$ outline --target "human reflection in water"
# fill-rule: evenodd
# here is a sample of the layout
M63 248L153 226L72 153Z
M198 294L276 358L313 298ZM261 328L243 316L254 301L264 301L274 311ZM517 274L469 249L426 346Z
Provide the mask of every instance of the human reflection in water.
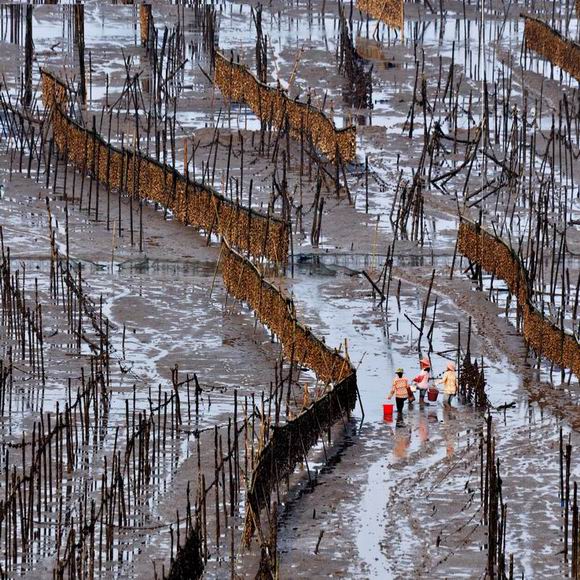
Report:
M407 456L407 452L409 448L411 440L411 431L406 429L397 429L395 432L395 440L394 442L393 453L396 459L405 459Z
M424 415L420 415L418 421L418 430L420 442L423 444L427 443L429 440L429 431L428 418Z
M445 429L444 433L444 437L446 448L446 458L450 458L454 455L455 447L455 433Z

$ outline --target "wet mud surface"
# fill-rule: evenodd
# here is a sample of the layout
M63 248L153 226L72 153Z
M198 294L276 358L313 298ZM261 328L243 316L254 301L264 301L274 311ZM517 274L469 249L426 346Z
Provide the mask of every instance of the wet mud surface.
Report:
M405 408L403 417L384 421L382 409L396 368L403 367L407 376L415 376L420 355L430 355L436 376L467 352L483 363L507 510L506 554L513 554L514 574L527 577L567 577L571 570L563 560L563 512L560 494L559 435L561 427L575 449L580 421L578 380L530 354L517 329L517 311L501 282L482 273L479 285L466 260L454 254L459 212L510 234L524 246L544 190L511 188L509 132L535 136L534 170L528 174L529 158L517 167L524 185L543 182L546 163L553 179L548 219L566 232L566 262L571 296L578 280L580 247L577 158L554 151L547 163L542 157L552 142L549 130L566 94L577 128L578 94L576 81L532 55L522 58L521 3L506 8L495 1L485 8L485 50L478 56L479 15L475 6L446 1L444 18L422 5L405 3L406 23L403 37L379 25L380 42L372 37L377 24L353 12L357 51L373 65L373 110L353 110L343 101L343 78L336 73L337 3L271 3L264 7L264 28L269 37L268 78L331 114L337 126L357 124L357 160L345 168L346 185L336 188L333 164L302 155L300 143L261 129L259 119L247 107L228 103L206 78L210 65L197 13L183 6L185 63L174 86L175 110L163 104L156 131L167 134L166 118L176 117L174 146L157 155L183 172L187 146L189 171L198 178L213 165L212 186L245 205L282 212L283 200L274 194L284 175L291 206L293 256L284 276L271 276L294 297L299 317L331 346L345 345L357 372L360 400L351 418L334 426L330 441L320 442L283 488L277 527L280 577L402 578L484 577L487 563L487 528L482 515L480 445L485 413L455 400L451 409L436 403ZM128 409L145 412L171 394L175 366L181 381L181 424L164 443L164 456L130 524L120 526L115 555L98 569L97 577L153 578L169 569L175 521L186 513L188 486L193 497L200 484L198 472L214 478L214 427L225 438L234 413L234 393L254 413L288 365L280 364L280 346L246 307L227 296L219 271L219 240L178 223L160 207L144 204L140 237L138 206L116 193L99 192L100 217L86 197L93 186L70 169L66 188L62 160L56 181L44 184L45 163L27 173L13 139L0 140L0 225L15 269L25 269L29 301L36 292L45 307L45 384L25 364L15 365L13 397L0 422L5 467L22 465L16 446L43 413L61 410L82 376L95 362L96 332L86 319L81 349L61 307L50 295L51 227L60 253L81 269L85 291L109 325L111 384L107 434L90 463L69 474L68 514L77 514L84 484L107 473L103 460L126 436ZM152 102L150 61L139 43L138 8L95 1L85 5L85 44L91 55L90 94L83 118L97 117L97 129L116 143L134 141L138 122L142 132L141 148L156 156L154 138L145 143L146 113ZM47 66L76 84L77 65L71 25L65 6L38 5L34 17L35 65ZM239 510L221 525L221 547L211 539L206 577L255 577L261 547L242 550L243 492ZM255 70L254 1L218 4L219 47ZM420 209L414 209L421 231L397 220L404 181L410 187L433 122L439 121L443 136L434 158L432 179L459 170L425 189ZM490 157L478 157L469 176L462 166L480 119L483 68L499 104L491 117ZM52 573L57 557L52 532L47 532L28 561L16 561L8 575L36 578ZM4 35L0 60L4 88L16 96L24 50ZM143 107L138 121L124 99L127 56L132 74L142 74ZM305 383L312 398L323 387L303 368L290 386L293 409L300 408ZM390 252L394 252L387 299L381 303L362 271L377 281ZM155 27L175 29L180 8L165 2L154 2ZM319 244L312 237L319 174L325 203ZM425 80L429 116L425 117L414 83L418 66ZM559 317L560 274L553 285L557 297L546 306L555 320ZM578 37L578 21L556 16L570 37ZM512 126L512 111L528 113L526 130ZM578 317L564 307L565 328L578 332ZM216 536L213 503L208 518L209 535ZM496 194L484 197L494 179L503 185ZM408 122L415 93L417 111L412 130ZM196 413L194 373L202 389ZM552 9L540 2L535 9L545 17ZM3 334L2 359L7 358L8 341ZM573 458L572 481L580 474ZM419 340L422 317L428 326ZM50 508L53 526L59 510Z

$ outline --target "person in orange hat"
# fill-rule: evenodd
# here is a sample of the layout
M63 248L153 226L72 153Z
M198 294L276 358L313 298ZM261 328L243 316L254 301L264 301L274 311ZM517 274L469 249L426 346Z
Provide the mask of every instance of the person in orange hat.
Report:
M419 401L420 405L427 404L430 404L425 402L425 395L427 392L429 386L430 374L430 362L428 358L424 358L420 360L420 365L421 371L413 380L419 390Z
M404 372L402 368L396 369L396 375L393 381L392 388L388 397L390 400L394 394L395 395L396 405L398 414L401 415L403 410L404 404L408 397L409 383L409 379L403 376Z
M443 390L444 394L443 401L443 405L450 406L453 398L457 392L457 378L455 366L451 361L447 366L447 369L443 375L442 379L441 379L436 383L444 386Z

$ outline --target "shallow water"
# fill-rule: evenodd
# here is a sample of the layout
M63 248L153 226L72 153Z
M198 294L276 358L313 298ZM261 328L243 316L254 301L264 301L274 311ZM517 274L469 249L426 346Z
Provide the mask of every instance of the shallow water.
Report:
M485 14L483 68L478 61L476 14L464 22L461 3L447 2L444 30L438 17L409 14L401 42L380 26L381 43L369 39L364 21L354 12L357 46L374 63L373 110L349 111L342 102L343 83L335 68L337 18L330 3L324 17L305 17L310 2L264 9L264 28L270 39L269 76L285 85L296 67L291 93L304 96L312 88L313 102L321 105L325 92L336 126L357 123L358 162L347 168L354 207L328 193L321 248L313 248L308 235L295 235L295 279L284 281L295 295L299 314L332 346L346 345L356 366L361 400L354 413L354 433L338 434L338 450L326 465L321 443L315 448L309 463L318 483L297 482L298 499L289 502L281 515L279 546L293 556L282 568L311 576L314 570L303 563L311 553L297 551L319 536L304 525L311 503L324 496L325 485L336 491L330 512L318 516L320 525L329 524L315 572L332 556L338 563L352 547L353 560L342 569L357 577L401 577L416 564L408 559L421 551L440 575L473 575L481 572L482 543L478 538L465 551L465 559L449 560L448 568L435 568L434 531L426 503L414 498L417 520L426 531L416 530L397 489L420 490L452 462L459 462L481 424L481 415L459 405L447 412L439 404L407 412L403 426L383 421L382 409L394 370L401 365L412 378L418 363L418 329L431 267L445 276L453 253L457 227L455 191L462 191L463 181L451 181L449 196L430 189L427 200L424 249L413 242L401 241L396 266L405 276L398 299L395 280L386 307L374 304L367 281L352 272L366 267L376 278L384 260L394 227L388 217L393 207L398 175L411 176L422 148L422 119L417 120L415 139L408 139L404 125L412 96L415 69L413 41L419 35L431 93L442 62L444 80L455 47L456 79L463 75L457 129L474 131L481 111L481 69L498 86L512 80L511 103L520 108L524 89L538 89L539 82L526 87L517 78L523 24L514 13L499 36L502 19L491 10ZM114 327L115 389L108 429L123 424L127 400L145 410L159 383L170 390L171 368L178 363L181 375L196 373L207 390L202 396L200 417L188 427L209 427L232 414L232 388L242 393L266 392L279 349L247 310L227 301L218 275L210 297L218 254L202 237L146 208L145 258L128 244L126 227L112 258L113 235L75 207L70 216L75 258L84 264L85 280L94 301L102 294L104 314ZM441 292L432 295L426 314L427 325L437 310L432 336L434 372L440 373L449 358L456 358L459 323L464 350L469 312L475 313L472 353L484 360L488 396L493 407L515 403L515 407L495 412L499 455L506 466L506 498L514 507L508 518L508 551L517 554L517 568L528 576L564 573L557 561L559 530L556 439L559 413L551 411L555 393L544 385L555 379L545 364L535 373L522 360L521 345L507 349L485 326L485 316L514 320L500 293L495 296L499 308L482 309L479 295L466 283L455 291L465 299L460 305ZM149 67L139 43L135 8L90 1L86 6L85 40L92 59L91 111L99 115L105 94L105 75L109 75L109 104L121 94L125 78L123 55L133 55L133 72ZM199 50L200 32L189 19L185 39L187 64L178 78L182 88L177 109L178 145L218 126L225 132L260 131L260 121L245 107L226 107L218 92L213 93L197 65L207 68L207 55ZM8 159L3 158L1 224L15 255L46 279L48 239L43 187L19 176L8 177ZM171 443L143 517L167 527L185 481L194 470L195 442L184 434ZM75 66L72 33L62 6L35 6L35 46L39 64ZM101 576L151 574L148 558L164 561L170 542L166 531L121 537L113 555L118 559ZM220 5L220 49L240 54L242 61L253 66L255 38L248 4L225 2ZM254 203L257 207L271 196L271 161L247 147L252 163L245 175L255 177ZM10 440L17 440L38 412L25 381L8 426ZM63 396L58 383L70 370L59 359L56 373L44 390L43 409L52 411ZM158 28L176 25L176 8L161 4L154 6ZM53 210L59 216L57 245L63 252L63 195L52 192ZM360 168L366 154L370 162L370 215L365 214L364 180ZM470 470L458 470L449 481L459 498ZM228 556L222 554L207 575L222 577ZM548 107L535 123L545 131L551 128L551 112ZM548 78L550 68L534 57L530 69ZM389 541L409 547L401 561L390 550ZM12 90L17 70L0 57ZM335 520L351 521L352 529L331 534ZM296 161L288 170L291 187L299 181ZM442 128L448 134L456 128L441 110ZM67 345L55 339L51 349L57 359ZM577 383L562 390L577 404ZM241 160L234 149L233 175L240 176ZM318 252L320 267L300 262ZM305 187L304 205L311 204L312 180ZM580 211L578 200L569 202L572 220ZM342 479L357 487L356 497L350 497ZM473 92L473 119L464 113ZM113 129L112 141L120 143L122 127ZM172 162L181 169L185 168L180 151ZM225 168L225 152L218 156L218 171ZM238 564L238 573L249 574L254 568ZM50 535L39 552L50 554ZM106 438L102 452L111 452L111 437ZM559 187L568 185L568 176L559 174ZM571 18L571 34L577 34L577 19ZM305 532L300 539L294 535L294 526ZM569 266L574 273L579 263L570 259ZM422 339L423 354L429 347L427 338ZM308 477L302 467L296 479ZM90 353L83 348L80 363ZM518 228L528 227L524 216ZM519 363L512 362L519 347ZM74 493L81 491L81 476Z

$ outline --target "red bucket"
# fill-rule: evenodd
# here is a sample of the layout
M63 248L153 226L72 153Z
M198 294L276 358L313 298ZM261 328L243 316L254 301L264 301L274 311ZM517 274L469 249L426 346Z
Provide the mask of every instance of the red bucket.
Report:
M388 420L392 419L394 406L392 403L386 403L388 404L383 404L383 414L384 420Z
M428 401L433 402L437 401L437 400L439 393L438 389L432 387L428 389Z

